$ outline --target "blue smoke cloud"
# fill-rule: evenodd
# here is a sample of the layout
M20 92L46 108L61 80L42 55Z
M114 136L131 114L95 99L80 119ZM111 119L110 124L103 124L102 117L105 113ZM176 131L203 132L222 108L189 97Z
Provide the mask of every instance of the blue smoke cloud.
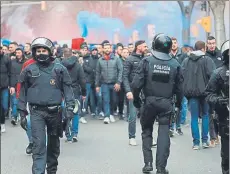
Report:
M105 18L101 17L97 14L95 13L91 13L87 11L82 11L77 14L77 23L80 28L82 33L82 37L87 37L88 35L88 31L91 27L91 29L95 29L99 30L103 28L104 30L109 32L113 32L118 29L122 31L123 30L125 29L124 24L120 19L114 18Z
M170 36L176 37L181 44L182 38L182 33L181 35L182 28L187 29L189 26L189 22L181 13L179 6L177 2L163 2L158 1L156 2L148 1L141 4L138 3L134 5L132 10L140 14L136 19L132 26L128 27L129 28L125 27L123 21L117 18L103 17L99 16L98 14L86 11L82 11L78 13L76 19L77 23L81 30L83 38L88 36L89 29L93 29L99 32L105 32L105 34L109 35L108 39L111 40L114 32L119 28L119 33L124 42L128 42L128 38L132 36L133 31L135 30L139 31L139 38L147 41L148 37L147 24L151 24L155 25L156 29L155 33L162 32ZM143 14L140 13L142 9Z
M9 46L9 44L12 42L10 40L6 39L1 39L2 45Z

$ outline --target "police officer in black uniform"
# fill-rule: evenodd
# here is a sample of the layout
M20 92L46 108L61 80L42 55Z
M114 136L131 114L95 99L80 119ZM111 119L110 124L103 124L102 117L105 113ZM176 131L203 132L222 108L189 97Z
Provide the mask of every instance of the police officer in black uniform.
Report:
M215 110L218 115L219 124L219 128L221 139L221 154L222 162L221 160L222 173L225 174L229 174L229 40L225 41L227 42L224 42L221 48L222 57L223 61L223 65L219 68L214 71L210 79L206 89L207 94L207 98L206 98L209 103L214 105Z
M166 170L167 160L169 156L170 147L169 128L169 121L173 108L172 99L175 94L177 98L176 107L180 108L183 95L182 85L183 79L180 64L174 59L169 56L170 51L172 46L172 40L167 36L163 34L159 34L154 37L152 45L153 50L151 53L152 55L141 60L140 64L138 68L135 76L131 85L134 97L134 106L138 108L141 106L141 100L138 95L142 89L145 96L144 104L141 108L141 115L142 137L142 146L145 166L143 168L143 173L148 173L153 170L152 162L153 162L152 152L151 148L152 144L152 139L153 125L157 116L159 124L157 144L156 163L157 174L168 174L168 170Z
M33 40L31 45L33 58L37 61L36 62L28 66L21 72L20 77L21 89L19 99L18 108L21 118L21 124L22 128L27 129L27 122L26 117L27 113L26 106L28 101L30 112L32 137L33 141L32 154L33 161L32 172L34 174L45 174L45 168L47 164L47 174L57 174L58 159L60 152L60 141L59 137L62 137L63 132L62 131L61 104L63 98L65 99L67 111L66 116L70 118L73 117L74 99L73 91L71 87L71 78L66 68L62 65L58 63L54 63L52 57L53 43L47 38L40 37ZM48 139L46 148L46 126L47 128Z

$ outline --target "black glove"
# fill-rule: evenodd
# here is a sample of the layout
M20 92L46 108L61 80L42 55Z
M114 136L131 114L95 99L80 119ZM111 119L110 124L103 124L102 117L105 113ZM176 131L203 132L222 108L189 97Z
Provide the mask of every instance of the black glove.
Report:
M220 97L219 99L218 97L218 104L221 105L228 105L229 101L229 99L228 98L224 98Z
M142 101L141 101L140 97L135 98L134 96L134 99L133 104L135 108L141 108Z
M29 114L23 111L19 111L21 119L21 120L20 124L22 128L26 131L28 130L26 129L28 129L26 115Z

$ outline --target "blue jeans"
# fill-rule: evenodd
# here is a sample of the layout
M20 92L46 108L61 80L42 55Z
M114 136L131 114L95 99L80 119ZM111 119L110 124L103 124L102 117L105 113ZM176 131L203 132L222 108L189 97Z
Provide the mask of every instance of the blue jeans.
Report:
M189 105L191 112L191 128L193 140L193 144L195 145L199 145L200 143L200 136L199 129L198 120L200 113L202 113L202 143L207 143L208 139L209 125L209 108L208 103L204 100L206 99L192 98L190 99L189 100ZM200 111L201 108L201 112Z
M13 118L14 117L16 120L18 116L17 108L18 100L16 97L16 93L14 93L14 94L10 96L11 102L11 106L12 110L11 114Z
M26 133L30 144L31 142L32 144L32 139L31 126L30 115L27 115L27 129Z
M186 120L187 113L187 109L188 101L186 97L183 97L182 103L181 116L181 124L184 124Z
M176 120L174 120L175 122L174 124L171 119L170 123L170 127L169 125L170 130L174 130L175 125L176 123L176 130L180 129L181 127L181 123L180 125L181 119L179 114L179 118L178 116L176 116ZM173 104L173 111L175 111L175 104ZM176 114L174 112L171 114Z
M85 103L85 107L89 106L88 105L89 100L90 98L90 108L92 113L94 113L99 114L102 110L102 98L101 89L99 93L96 92L96 88L92 88L92 85L88 83L86 85L86 91L87 91Z
M91 113L95 113L96 109L95 101L95 97L93 91L92 87L91 89L91 85L90 83L86 83L86 93L85 106L87 111L88 107L89 106L90 106ZM90 100L90 104L89 105L89 100Z
M128 125L129 139L134 138L135 138L136 130L136 124L137 110L134 106L133 104L133 100L129 100L129 112L128 121Z
M1 124L5 124L5 119L7 111L8 113L8 109L9 93L8 88L4 88L6 89L2 89L0 90L1 94L0 105L1 103L0 109L1 114L0 112L0 114Z
M67 139L72 139L72 137L77 135L79 130L79 112L75 114L72 120L72 124L70 125L69 126L70 131L71 129L70 134L71 135L68 135L66 134ZM65 109L65 104L63 100L62 105L63 110ZM65 115L64 117L64 112L63 112L62 116L64 119ZM80 107L79 108L80 110Z
M2 90L2 95L1 93L2 99L1 97L2 102L2 106L5 112L8 111L8 106L9 96L9 92L8 88L6 88Z
M111 113L112 115L113 113L113 108L115 107L113 107L116 100L116 92L114 90L114 84L102 84L101 87L102 94L103 100L103 106L105 114L105 117L109 117Z

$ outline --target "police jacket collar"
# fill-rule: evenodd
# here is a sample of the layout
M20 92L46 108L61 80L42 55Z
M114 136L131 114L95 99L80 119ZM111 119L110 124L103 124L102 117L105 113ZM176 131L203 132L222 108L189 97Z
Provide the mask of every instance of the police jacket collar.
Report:
M151 53L154 57L160 60L164 60L167 61L172 59L173 58L169 56L169 54L164 53L152 50Z

